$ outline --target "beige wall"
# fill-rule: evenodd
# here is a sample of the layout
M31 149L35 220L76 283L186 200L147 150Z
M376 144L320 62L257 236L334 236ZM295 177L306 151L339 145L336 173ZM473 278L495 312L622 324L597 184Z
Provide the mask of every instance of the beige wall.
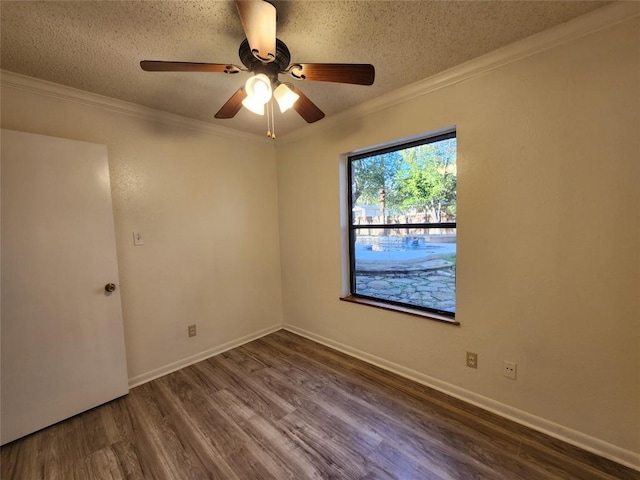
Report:
M386 109L339 122L328 119L300 134L281 138L274 147L261 141L202 132L153 120L153 115L132 115L55 95L41 95L37 89L2 87L2 127L108 145L130 379L142 380L161 370L284 322L300 330L413 373L467 399L603 451L640 453L640 256L640 246L639 21L635 19ZM458 327L339 301L344 289L341 153L455 125L458 131L459 213ZM518 381L501 376L503 359L518 362ZM464 368L464 351L479 352L479 370ZM132 246L133 231L144 232L145 246ZM188 340L185 326L198 324L198 337Z
M637 18L381 111L314 129L278 144L277 155L284 312L285 324L414 371L486 405L506 405L560 435L565 428L628 451L640 453L640 254L640 116L639 93L640 24ZM340 157L342 153L454 125L458 128L458 310L459 327L340 301L344 286L341 219ZM518 362L517 382L502 377L503 359ZM479 353L479 369L465 368L465 350Z
M102 144L108 147L124 319L129 379L143 378L153 371L268 328L282 323L275 151L271 144L253 140L230 138L154 121L153 115L130 115L107 109L4 86L2 90L2 127L17 130ZM144 232L144 246L133 247L133 231ZM197 337L187 338L187 325L197 323Z

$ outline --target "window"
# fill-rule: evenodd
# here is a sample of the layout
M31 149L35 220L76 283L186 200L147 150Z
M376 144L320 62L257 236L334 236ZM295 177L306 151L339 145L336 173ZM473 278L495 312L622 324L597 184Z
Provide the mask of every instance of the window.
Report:
M348 157L350 285L351 295L348 299L390 308L436 314L450 320L455 317L456 303L456 204L457 173L456 158L456 131L450 132Z

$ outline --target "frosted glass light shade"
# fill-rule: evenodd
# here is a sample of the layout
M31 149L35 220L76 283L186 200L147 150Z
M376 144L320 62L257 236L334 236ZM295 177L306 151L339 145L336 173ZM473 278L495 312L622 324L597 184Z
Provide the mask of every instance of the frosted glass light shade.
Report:
M242 101L242 105L250 111L259 115L264 115L264 103L257 101L254 97L248 96Z
M268 77L264 74L257 74L248 79L245 85L245 89L248 96L252 101L264 104L268 102L271 99L272 93L271 83Z
M292 90L285 84L281 84L274 90L273 94L278 104L281 113L283 113L292 107L299 98L299 95Z

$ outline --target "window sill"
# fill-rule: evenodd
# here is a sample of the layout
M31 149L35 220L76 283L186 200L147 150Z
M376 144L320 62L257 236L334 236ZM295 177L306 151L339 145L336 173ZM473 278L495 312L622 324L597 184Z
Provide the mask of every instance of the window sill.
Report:
M453 325L461 325L453 318L438 314L408 307L404 307L390 304L383 302L349 295L344 297L340 297L340 300L343 301L360 304L407 314L441 322Z

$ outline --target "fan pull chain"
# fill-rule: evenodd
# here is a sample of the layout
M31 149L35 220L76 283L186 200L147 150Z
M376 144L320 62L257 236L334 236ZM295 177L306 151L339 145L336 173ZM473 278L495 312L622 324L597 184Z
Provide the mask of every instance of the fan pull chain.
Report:
M266 106L267 124L267 137L272 138L270 139L275 139L274 113L273 112L273 99L271 99Z
M271 120L270 107L272 100L269 100L265 107L267 120L267 134L266 132L267 137L271 138Z
M273 98L270 102L271 125L271 137L269 138L275 139L275 118L273 108L274 103Z

